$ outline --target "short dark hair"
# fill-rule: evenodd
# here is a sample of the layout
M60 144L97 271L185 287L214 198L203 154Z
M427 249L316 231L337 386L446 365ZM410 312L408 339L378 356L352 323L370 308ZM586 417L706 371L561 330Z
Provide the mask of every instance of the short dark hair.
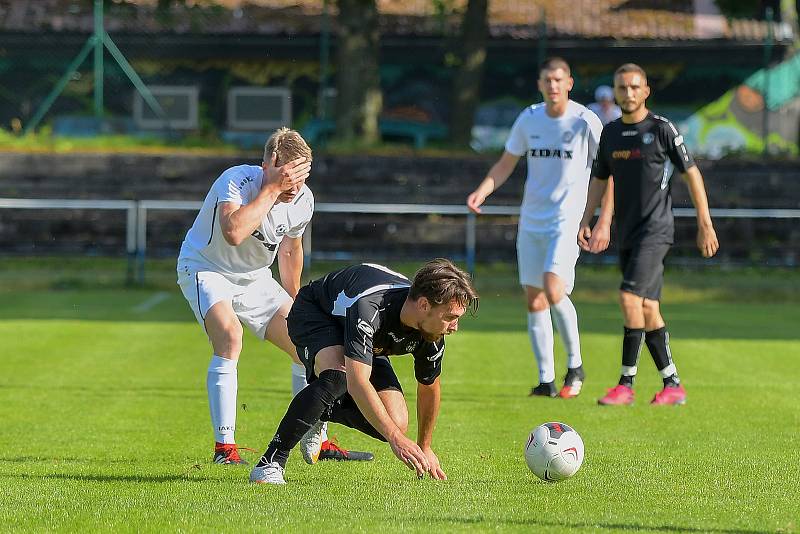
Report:
M555 70L560 68L564 70L569 77L571 74L570 65L564 59L560 57L555 56L546 59L540 66L539 71L539 75L543 71Z
M473 286L470 275L455 266L451 261L444 258L438 258L424 264L415 274L409 293L409 298L416 300L423 296L433 305L440 305L455 301L474 314L478 308L479 298Z
M647 77L646 73L642 67L634 63L626 63L617 68L614 74L614 77L621 74L634 72L640 74L644 79L646 83Z

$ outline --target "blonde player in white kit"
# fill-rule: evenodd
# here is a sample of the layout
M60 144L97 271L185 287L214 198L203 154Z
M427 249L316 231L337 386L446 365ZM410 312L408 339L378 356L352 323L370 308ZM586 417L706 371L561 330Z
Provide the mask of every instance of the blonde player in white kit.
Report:
M569 297L574 285L575 265L579 255L579 249L575 237L586 202L590 171L597 149L602 128L600 119L585 107L568 98L573 85L569 66L562 58L550 58L541 65L537 86L545 102L527 107L518 116L509 135L504 152L475 191L467 197L467 207L477 214L488 196L506 181L523 155L527 156L528 170L518 230L517 247L520 283L525 287L528 307L528 330L539 371L539 384L531 390L530 395L571 398L579 394L585 377L582 364L576 311ZM568 357L564 386L557 392L555 384L553 322L561 335ZM614 209L604 203L604 209Z
M237 464L245 463L239 455L235 440L237 381L237 366L242 347L243 325L247 326L258 338L270 341L293 359L292 386L295 394L305 386L305 371L288 336L286 318L300 285L303 262L302 236L313 215L314 197L305 182L310 173L312 157L311 149L296 131L281 127L266 142L262 166L240 165L227 169L213 184L181 247L177 265L179 286L201 326L205 329L214 351L207 373L207 388L215 442L214 463ZM318 459L325 436L315 435L305 436L302 449L306 462L313 463ZM327 442L329 456L333 459L372 459L352 456L365 453L348 452ZM277 256L282 285L273 279L270 268Z

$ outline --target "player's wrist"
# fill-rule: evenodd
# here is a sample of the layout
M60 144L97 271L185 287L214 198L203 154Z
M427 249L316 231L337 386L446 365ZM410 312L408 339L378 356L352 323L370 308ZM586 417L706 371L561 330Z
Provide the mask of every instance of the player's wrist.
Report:
M394 429L390 429L387 433L386 438L391 444L396 444L404 439L408 439L406 437L399 428L395 427Z
M709 221L706 222L702 221L698 221L698 230L707 233L713 232L713 226L711 222Z

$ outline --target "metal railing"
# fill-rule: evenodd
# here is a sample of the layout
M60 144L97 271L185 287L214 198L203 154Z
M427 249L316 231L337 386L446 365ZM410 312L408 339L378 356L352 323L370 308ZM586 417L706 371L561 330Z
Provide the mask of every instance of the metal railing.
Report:
M129 261L128 270L128 281L143 283L145 278L145 261L147 249L147 223L149 210L171 210L198 211L203 203L199 201L162 200L95 200L73 199L30 199L0 198L0 208L19 209L93 209L126 211L126 249ZM476 257L476 227L478 217L463 205L439 204L348 203L317 203L314 211L321 213L383 214L390 215L420 214L437 215L465 216L465 261L468 271L474 272ZM715 218L754 219L800 219L800 209L712 209L710 214ZM519 216L519 206L482 206L482 213L486 215ZM695 210L690 208L674 208L674 216L683 218L696 216ZM304 250L308 256L311 252L310 231L304 238Z

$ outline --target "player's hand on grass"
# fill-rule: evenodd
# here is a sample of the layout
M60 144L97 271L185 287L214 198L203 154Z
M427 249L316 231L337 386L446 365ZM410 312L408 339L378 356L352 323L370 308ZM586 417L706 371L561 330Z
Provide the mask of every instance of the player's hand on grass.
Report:
M706 227L701 226L698 228L697 241L697 245L704 258L709 258L715 255L719 248L719 243L715 231L712 226Z
M430 447L425 447L422 449L427 459L430 469L429 471L430 477L436 480L447 480L447 476L442 469L437 456Z
M610 241L610 226L608 225L597 223L591 232L588 242L588 251L595 254L601 253L608 248Z
M311 161L307 161L305 157L301 157L291 161L277 168L276 163L277 154L273 152L269 163L262 166L266 179L261 187L273 187L282 192L291 190L310 176Z
M479 193L476 191L467 196L467 202L466 202L468 209L474 213L478 214L482 213L480 207L486 200L486 196Z
M430 469L426 455L416 443L402 434L396 436L389 439L389 443L394 454L410 469L415 471L418 477L424 476Z

